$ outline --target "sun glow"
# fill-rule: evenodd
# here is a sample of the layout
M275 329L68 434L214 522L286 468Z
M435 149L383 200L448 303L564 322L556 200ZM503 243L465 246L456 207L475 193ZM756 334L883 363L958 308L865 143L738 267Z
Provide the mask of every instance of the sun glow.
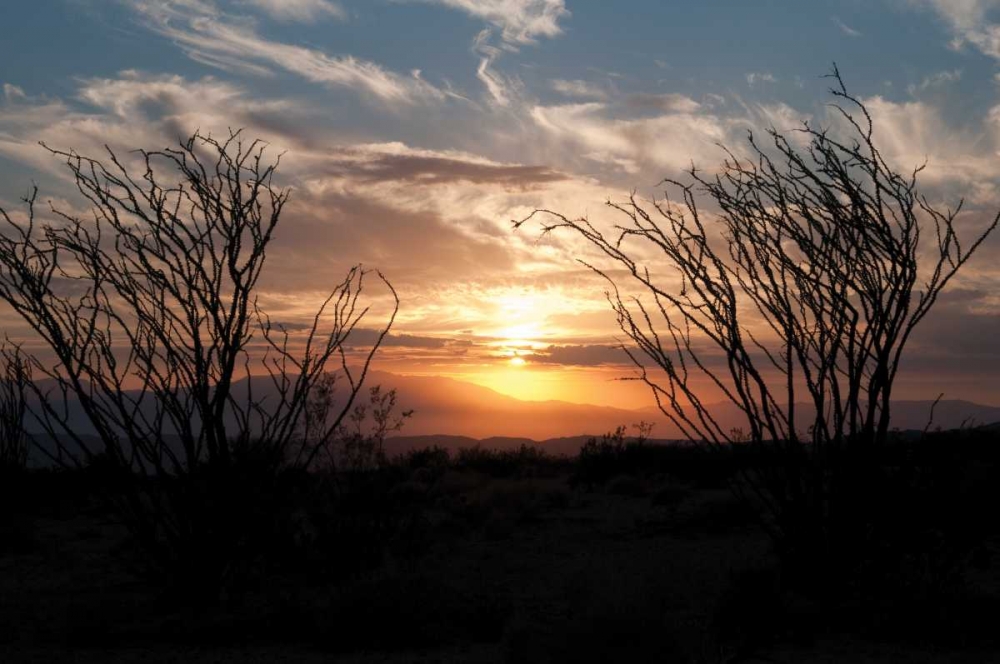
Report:
M523 357L515 356L509 359L509 364L516 367L524 366L526 364L526 360Z

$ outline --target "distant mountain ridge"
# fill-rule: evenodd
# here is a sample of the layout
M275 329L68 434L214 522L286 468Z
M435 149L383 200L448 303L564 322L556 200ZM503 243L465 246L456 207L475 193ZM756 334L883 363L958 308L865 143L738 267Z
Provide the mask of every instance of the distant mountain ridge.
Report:
M365 385L397 390L399 411L413 409L414 413L396 437L435 436L464 437L474 442L496 437L529 441L550 441L555 439L597 436L624 425L632 433L631 425L644 421L654 423L652 437L660 439L679 439L684 437L674 424L653 406L644 404L636 410L558 401L528 401L518 399L479 385L446 377L401 375L373 370ZM1000 408L958 400L942 400L935 408L931 428L951 429L960 427L1000 423ZM907 400L893 402L892 426L904 430L923 430L928 424L932 402ZM733 404L724 403L711 406L713 414L725 430L746 425L741 414ZM71 404L74 425L80 433L92 433L79 407ZM269 377L253 377L253 394L266 397L271 389ZM247 392L248 378L234 383L234 394L239 398ZM811 408L805 404L799 404L802 427L811 419Z
M634 410L557 401L523 401L481 386L450 378L400 375L373 371L369 383L397 389L400 406L416 410L402 431L400 436L418 436L438 434L463 436L476 440L497 436L543 441L565 437L594 436L643 421L654 423L653 437L663 439L685 438L674 424L653 405L645 405ZM931 428L949 429L1000 422L1000 408L961 400L941 400L935 408ZM893 402L892 426L904 430L923 430L928 424L933 401L901 400ZM746 425L739 410L729 402L709 406L724 430ZM801 402L797 406L802 426L812 418L812 407Z

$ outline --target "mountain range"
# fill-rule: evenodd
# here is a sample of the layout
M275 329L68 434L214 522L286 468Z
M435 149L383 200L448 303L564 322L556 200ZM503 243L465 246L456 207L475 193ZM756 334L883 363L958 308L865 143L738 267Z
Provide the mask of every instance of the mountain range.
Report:
M419 376L405 376L373 371L368 382L397 390L401 407L415 410L401 434L406 436L444 434L481 438L497 436L543 440L569 436L596 435L611 431L621 425L628 427L641 421L654 423L653 436L662 439L677 439L683 437L677 427L651 403L635 409L625 409L560 401L527 401L501 394L488 388L450 378ZM942 400L935 406L931 428L949 429L1000 422L1000 408L957 400ZM904 430L924 430L930 419L932 401L916 400L893 401L892 426ZM709 406L724 430L746 425L740 412L730 403L720 403ZM810 408L805 404L798 404L803 423L810 417Z
M472 383L439 376L412 376L372 371L365 385L381 385L384 390L397 390L399 410L414 410L403 429L392 437L399 439L432 436L443 439L448 436L463 437L474 442L495 437L494 441L530 440L535 441L578 440L612 431L619 426L625 426L632 434L631 426L642 421L654 424L651 437L666 440L683 438L681 432L651 403L635 409L627 409L559 401L533 401L521 400ZM932 427L946 429L1000 423L1000 408L958 400L941 401L935 406ZM894 401L891 426L904 430L923 430L929 423L932 401ZM722 403L711 406L713 414L725 430L746 425L740 413L732 404ZM70 404L74 424L82 434L91 430L79 409ZM266 378L254 377L255 396L265 395L270 381ZM245 379L233 386L237 397L247 389ZM798 406L804 423L810 416L809 407L803 404Z

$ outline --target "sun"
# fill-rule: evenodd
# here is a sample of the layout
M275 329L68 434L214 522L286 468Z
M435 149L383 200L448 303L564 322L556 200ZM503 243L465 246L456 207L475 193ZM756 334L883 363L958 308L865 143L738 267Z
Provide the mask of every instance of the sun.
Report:
M516 367L524 366L526 364L526 360L523 358L518 356L514 356L509 359L509 364Z

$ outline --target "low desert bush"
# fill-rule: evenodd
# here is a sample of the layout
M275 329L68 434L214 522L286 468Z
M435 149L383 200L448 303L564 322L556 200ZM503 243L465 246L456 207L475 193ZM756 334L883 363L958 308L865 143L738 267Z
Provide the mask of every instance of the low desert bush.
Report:
M412 471L424 469L438 470L448 468L452 461L450 452L445 448L438 446L431 447L412 450L401 456L397 459L397 463Z
M744 461L735 453L688 444L679 443L667 444L650 442L641 435L634 438L626 437L626 428L622 426L600 438L591 438L581 448L574 464L573 477L574 484L592 488L603 485L616 476L627 475L638 477L667 477L707 488L726 486L728 479Z
M515 450L503 450L480 447L464 448L459 450L453 462L453 467L462 470L472 470L495 478L549 476L554 475L560 464L559 461L537 447L522 445Z

